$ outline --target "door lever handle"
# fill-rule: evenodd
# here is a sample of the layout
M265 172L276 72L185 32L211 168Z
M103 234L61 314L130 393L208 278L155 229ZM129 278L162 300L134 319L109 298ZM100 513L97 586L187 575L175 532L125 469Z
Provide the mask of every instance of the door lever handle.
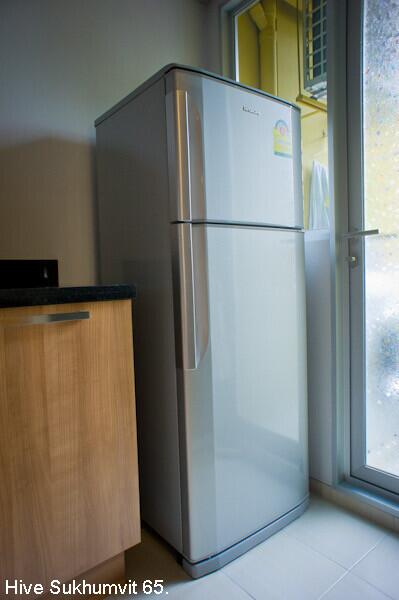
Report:
M379 229L371 229L369 230L365 230L353 231L346 233L342 235L342 239L350 239L360 237L365 237L379 234Z
M347 256L345 258L350 268L355 268L358 264L358 258L355 256Z

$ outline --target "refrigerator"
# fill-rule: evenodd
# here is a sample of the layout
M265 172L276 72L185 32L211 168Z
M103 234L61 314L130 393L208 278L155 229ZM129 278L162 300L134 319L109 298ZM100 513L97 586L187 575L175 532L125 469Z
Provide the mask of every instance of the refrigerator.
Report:
M170 64L96 120L97 183L101 282L106 283L134 283L138 288L133 310L141 506L142 519L182 556L183 568L193 577L199 577L222 567L302 514L308 503L306 332L303 215L299 108L287 102L205 71Z

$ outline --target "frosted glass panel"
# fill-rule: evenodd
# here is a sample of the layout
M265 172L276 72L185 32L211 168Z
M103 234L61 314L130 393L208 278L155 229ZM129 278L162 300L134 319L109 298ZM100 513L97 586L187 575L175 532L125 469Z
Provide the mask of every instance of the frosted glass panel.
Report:
M366 229L379 228L381 235L365 240L365 311L366 353L366 385L367 465L399 476L399 125L399 0L366 0L364 18L363 108L364 126L364 212Z

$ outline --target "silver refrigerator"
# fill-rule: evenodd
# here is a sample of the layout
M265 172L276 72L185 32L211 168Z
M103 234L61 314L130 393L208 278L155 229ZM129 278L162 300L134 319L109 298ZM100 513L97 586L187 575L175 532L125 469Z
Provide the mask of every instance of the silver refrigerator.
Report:
M134 308L134 338L142 519L180 553L185 570L195 578L214 571L288 524L305 510L308 500L305 282L299 109L287 102L207 72L170 64L96 120L98 208L99 219L101 277L102 283L136 283L138 293Z

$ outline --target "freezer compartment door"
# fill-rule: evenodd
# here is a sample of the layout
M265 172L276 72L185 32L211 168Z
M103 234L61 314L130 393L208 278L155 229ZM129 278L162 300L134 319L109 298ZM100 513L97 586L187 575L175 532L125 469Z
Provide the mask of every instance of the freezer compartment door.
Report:
M287 227L303 227L303 219L299 111L284 103L205 76L174 70L168 76L166 94L170 183L171 221L188 221L193 220L280 225Z
M191 562L199 561L223 550L253 533L294 508L306 497L308 488L304 253L302 233L251 227L178 224L171 225L176 243L176 293L178 298L181 348L178 358L178 373L182 470L183 538L184 555Z

